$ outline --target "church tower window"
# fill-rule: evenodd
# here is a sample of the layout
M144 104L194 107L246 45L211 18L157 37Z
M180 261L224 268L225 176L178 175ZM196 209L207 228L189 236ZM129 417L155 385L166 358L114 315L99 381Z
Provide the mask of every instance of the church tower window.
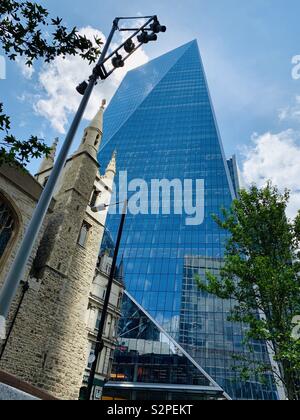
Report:
M83 222L78 239L78 244L83 247L85 247L88 237L89 232L91 227L88 223L84 222Z
M99 142L101 136L99 135L97 135L94 145L95 147L98 146Z
M94 207L95 206L98 199L101 195L101 192L95 188L94 188L90 203L90 207Z

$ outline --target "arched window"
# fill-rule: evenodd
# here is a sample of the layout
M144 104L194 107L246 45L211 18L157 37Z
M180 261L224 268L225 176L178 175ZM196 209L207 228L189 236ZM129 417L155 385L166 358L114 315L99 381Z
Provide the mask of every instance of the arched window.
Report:
M94 146L97 146L99 144L100 136L99 134L98 134L95 141Z
M97 190L97 189L98 188L94 187L90 202L90 207L94 207L96 204L98 199L101 195L101 191Z
M85 247L88 237L88 235L91 229L91 226L87 223L84 221L82 225L78 239L78 244L83 247Z
M0 193L0 258L2 257L5 251L14 235L15 231L17 227L17 223L16 218L13 211L4 198Z
M85 144L88 134L89 133L85 132L84 137L82 143L83 144Z

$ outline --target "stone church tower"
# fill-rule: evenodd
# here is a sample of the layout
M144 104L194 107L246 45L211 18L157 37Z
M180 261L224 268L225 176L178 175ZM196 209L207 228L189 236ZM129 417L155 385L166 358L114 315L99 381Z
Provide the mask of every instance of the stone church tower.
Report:
M26 295L4 358L1 364L1 368L61 399L77 399L87 361L87 349L88 343L86 327L86 316L91 288L103 235L107 213L93 213L91 209L99 203L109 204L112 192L113 179L116 173L116 163L114 154L105 174L100 177L97 156L102 137L104 101L99 111L85 131L82 141L77 151L68 161L55 196L56 203L37 253L30 275L30 288ZM36 179L45 186L53 165L57 143L55 142L49 157L43 161Z

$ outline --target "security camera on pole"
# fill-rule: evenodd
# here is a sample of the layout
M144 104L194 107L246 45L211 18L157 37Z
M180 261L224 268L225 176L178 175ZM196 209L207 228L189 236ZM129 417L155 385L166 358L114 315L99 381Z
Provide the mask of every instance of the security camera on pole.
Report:
M58 181L65 165L75 136L93 90L99 79L104 80L108 78L117 68L123 67L126 61L135 51L150 40L156 40L157 38L155 31L160 27L159 33L164 31L158 21L157 16L147 16L145 17L119 17L114 20L112 29L98 61L89 80L82 83L77 87L77 91L83 96L80 105L69 130L61 150L48 181L39 201L9 273L0 292L0 339L6 339L6 322L13 300L16 295L20 283L23 279L26 267L53 196ZM130 37L110 54L108 51L114 36L117 31L124 31L133 32ZM120 21L130 21L144 18L145 22L140 28L119 28ZM147 34L149 38L147 42L145 35L139 40L140 34ZM133 41L137 37L137 44ZM111 62L112 68L108 68ZM120 53L124 51L124 56Z

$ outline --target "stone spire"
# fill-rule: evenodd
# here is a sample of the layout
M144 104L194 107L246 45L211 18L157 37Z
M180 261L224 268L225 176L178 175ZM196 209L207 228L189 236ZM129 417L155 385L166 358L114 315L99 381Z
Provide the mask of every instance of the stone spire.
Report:
M108 165L105 173L105 177L110 178L114 178L116 174L116 158L117 154L114 150L111 160Z
M105 187L108 191L112 192L114 185L114 179L116 175L117 171L116 166L117 168L116 157L116 151L114 151L111 159L106 169L105 173L101 178L102 182L104 182L105 186Z
M83 138L80 146L78 150L78 153L85 151L87 152L97 160L97 155L99 148L101 144L103 131L103 116L106 103L106 100L103 100L101 106L99 110L93 119L90 123L85 129Z
M44 158L40 166L38 173L39 174L46 171L50 169L54 166L55 157L57 148L59 142L59 138L56 138L53 143L51 148L49 156Z
M103 98L101 106L99 110L89 125L89 128L93 128L99 130L101 133L102 135L103 131L103 115L105 108L106 104L106 100L104 99Z

